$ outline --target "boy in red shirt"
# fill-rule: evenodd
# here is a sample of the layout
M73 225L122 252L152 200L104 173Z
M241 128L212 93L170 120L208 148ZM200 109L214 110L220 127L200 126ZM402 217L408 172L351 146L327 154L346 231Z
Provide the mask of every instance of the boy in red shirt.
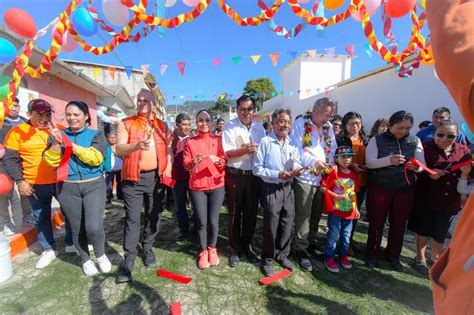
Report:
M325 250L325 265L328 270L335 273L339 272L339 268L334 258L337 242L340 236L339 257L339 262L344 269L348 269L352 268L352 264L347 257L347 253L350 242L350 237L352 229L352 220L360 217L356 201L356 194L359 190L359 186L357 174L353 171L349 169L354 155L352 148L345 146L341 146L336 149L335 154L335 161L337 165L337 169L332 170L327 177L323 179L322 186L322 190L325 194L324 198L324 214L328 214L328 223L327 242Z

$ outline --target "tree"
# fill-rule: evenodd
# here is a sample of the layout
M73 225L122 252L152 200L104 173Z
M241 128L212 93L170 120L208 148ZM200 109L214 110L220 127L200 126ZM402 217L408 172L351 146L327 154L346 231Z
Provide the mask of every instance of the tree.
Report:
M278 94L276 90L272 81L268 78L257 78L259 79L251 80L247 81L244 89L244 93L256 100L257 111L263 107L263 103ZM274 93L272 96L272 92Z
M233 105L233 101L228 98L228 93L225 92L220 95L218 99L215 103L214 106L210 108L210 110L214 117L218 117L223 115L224 113L228 112Z

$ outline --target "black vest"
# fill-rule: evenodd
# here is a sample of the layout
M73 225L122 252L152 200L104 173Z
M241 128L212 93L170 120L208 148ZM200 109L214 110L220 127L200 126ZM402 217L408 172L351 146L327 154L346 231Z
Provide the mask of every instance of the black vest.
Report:
M396 166L391 165L383 168L369 170L369 184L372 185L381 187L391 191L411 191L415 189L415 183L416 179L413 171L407 171L407 174L410 184L405 177L404 165ZM417 145L416 137L410 135L398 140L391 135L388 131L384 133L376 136L376 142L378 150L378 158L381 158L389 156L393 154L399 154L404 155L406 160L413 158Z

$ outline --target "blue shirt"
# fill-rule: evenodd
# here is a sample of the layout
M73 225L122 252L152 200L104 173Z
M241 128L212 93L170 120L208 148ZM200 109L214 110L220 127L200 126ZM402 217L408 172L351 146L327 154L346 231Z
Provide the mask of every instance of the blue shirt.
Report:
M416 136L420 139L422 143L425 143L433 140L434 136L435 128L433 124L432 123L427 127L417 132ZM457 143L466 144L466 139L464 135L459 131L458 130L458 135L456 141Z
M263 182L277 184L287 182L278 178L279 171L292 171L302 167L301 164L299 151L293 144L292 140L287 136L283 145L281 144L277 138L275 133L272 131L266 136L262 138L255 156L253 160L253 174L262 178Z

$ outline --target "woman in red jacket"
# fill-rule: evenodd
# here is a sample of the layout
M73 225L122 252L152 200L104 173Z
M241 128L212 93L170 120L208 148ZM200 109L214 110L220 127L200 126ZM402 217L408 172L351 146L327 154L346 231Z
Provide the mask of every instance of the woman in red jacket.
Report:
M222 147L222 142L221 137L215 135L210 132L212 121L212 117L209 111L203 109L198 112L196 116L196 125L199 133L187 140L184 151L184 168L190 172L189 187L191 192L191 196L197 217L197 228L200 251L198 259L198 265L199 269L204 269L218 264L219 260L216 248L218 229L219 212L225 196L224 182L224 173L226 161L226 157Z

